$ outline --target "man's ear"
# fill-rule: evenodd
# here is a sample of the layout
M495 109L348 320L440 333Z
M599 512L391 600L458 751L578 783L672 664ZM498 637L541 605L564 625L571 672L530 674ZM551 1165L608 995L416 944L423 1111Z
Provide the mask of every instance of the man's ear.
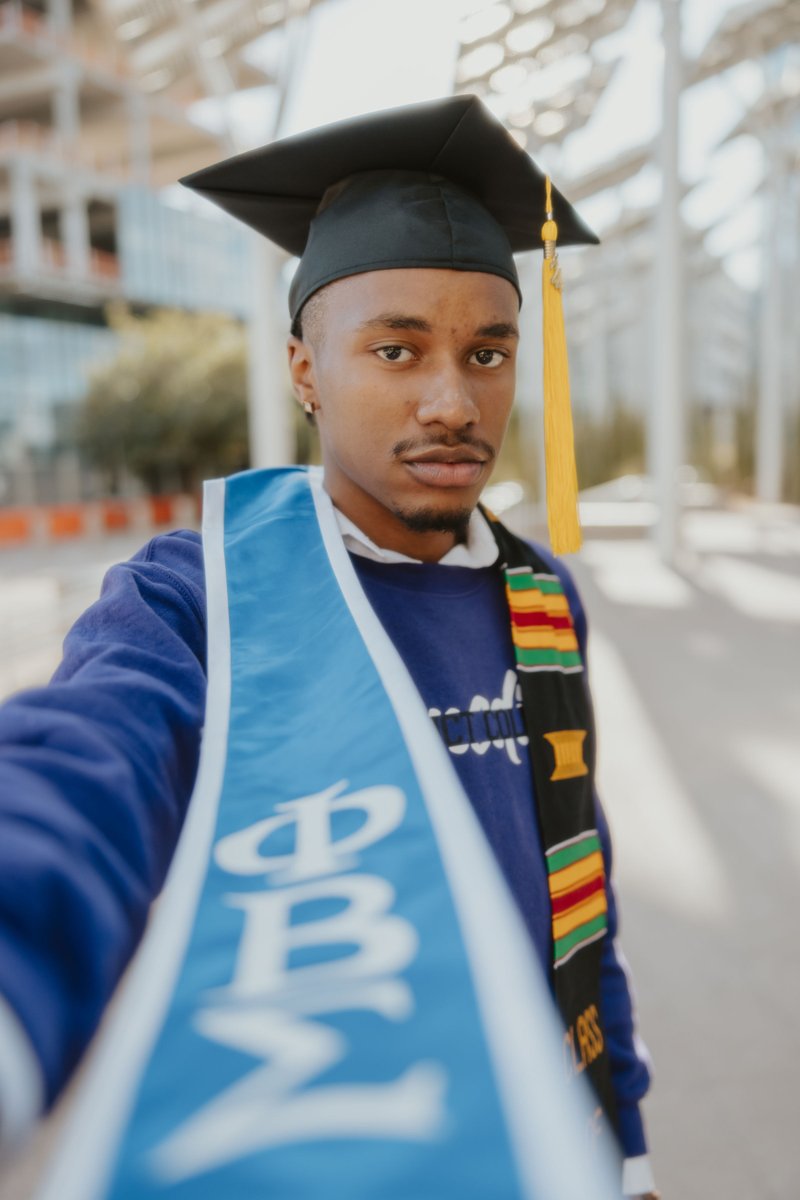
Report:
M313 414L319 408L316 389L313 355L313 350L307 343L291 334L287 342L288 365L293 393L298 402L308 415Z

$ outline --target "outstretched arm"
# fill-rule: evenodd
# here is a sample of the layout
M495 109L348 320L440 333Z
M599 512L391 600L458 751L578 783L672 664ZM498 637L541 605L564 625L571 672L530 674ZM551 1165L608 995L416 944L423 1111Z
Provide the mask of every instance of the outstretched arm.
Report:
M64 658L49 686L20 694L0 708L0 1122L4 1139L13 1138L36 1114L30 1109L52 1104L89 1041L106 1004L143 931L151 901L161 887L180 829L196 771L205 700L205 618L201 547L196 534L178 534L156 539L130 560L107 573L100 599L77 621L65 640Z

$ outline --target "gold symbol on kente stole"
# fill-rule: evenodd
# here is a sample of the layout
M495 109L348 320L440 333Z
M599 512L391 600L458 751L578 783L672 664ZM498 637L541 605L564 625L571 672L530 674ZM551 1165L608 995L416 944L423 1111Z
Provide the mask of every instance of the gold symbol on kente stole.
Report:
M588 767L583 759L583 745L587 734L586 730L569 730L555 731L544 735L545 739L553 746L555 757L555 768L550 777L550 781L558 781L588 775Z

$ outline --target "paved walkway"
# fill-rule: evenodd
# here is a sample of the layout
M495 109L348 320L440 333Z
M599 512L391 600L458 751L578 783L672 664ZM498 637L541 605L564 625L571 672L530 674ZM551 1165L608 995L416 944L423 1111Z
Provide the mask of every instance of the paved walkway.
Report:
M636 975L642 1029L655 1061L656 1081L647 1109L658 1181L666 1200L795 1200L800 1194L800 1151L797 1146L795 1065L800 1059L800 955L795 950L800 867L800 516L790 510L696 513L687 516L685 560L678 571L660 565L647 541L629 537L590 540L574 566L590 616L590 671L598 715L601 791L615 836L617 883L623 906L623 943ZM61 548L45 561L33 551L4 556L0 604L0 694L48 677L67 623L95 595L104 567L135 548L128 538ZM0 1200L27 1198L34 1167L30 1159L0 1183Z
M0 696L47 681L59 660L63 637L75 619L98 595L104 573L109 566L132 555L146 539L139 535L126 534L94 540L84 539L42 547L0 550Z
M793 1070L800 1057L800 956L797 952L796 919L800 881L800 523L788 516L761 522L755 514L706 513L688 519L686 565L678 572L658 564L648 543L600 540L587 544L576 570L591 619L590 670L599 723L600 787L615 835L618 885L623 897L623 943L637 979L642 1030L655 1061L655 1082L648 1111L657 1177L666 1200L795 1200L800 1194L800 1155L796 1135L797 1101Z

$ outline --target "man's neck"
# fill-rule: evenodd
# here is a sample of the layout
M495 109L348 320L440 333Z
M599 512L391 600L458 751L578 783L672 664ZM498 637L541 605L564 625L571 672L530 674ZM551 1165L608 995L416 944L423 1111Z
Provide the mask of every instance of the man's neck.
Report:
M448 567L484 568L496 565L499 553L497 543L488 523L476 509L471 516L465 541L456 545L436 562ZM361 529L334 505L337 521L346 547L351 554L386 564L420 562L416 557L379 546Z
M438 562L460 541L453 532L437 530L421 532L410 529L401 519L370 496L360 494L356 501L346 493L341 494L341 489L330 489L326 478L324 484L336 507L347 517L377 546L423 562Z

